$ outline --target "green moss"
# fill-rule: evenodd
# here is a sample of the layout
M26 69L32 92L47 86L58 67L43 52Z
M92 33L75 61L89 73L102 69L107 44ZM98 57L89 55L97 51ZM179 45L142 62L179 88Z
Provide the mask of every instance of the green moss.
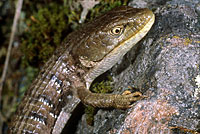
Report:
M64 7L55 3L51 3L44 8L42 8L36 13L29 18L26 22L28 27L26 32L24 34L22 41L22 50L24 54L23 61L23 65L29 65L37 67L41 64L43 64L52 54L55 50L56 47L60 45L62 41L71 30L70 26L72 25L72 21L78 23L78 16L75 12L71 13L68 6Z
M93 126L94 120L94 115L96 114L97 110L98 109L91 106L87 106L85 109L86 119L87 124L91 126Z
M107 78L106 78L100 82L95 82L95 83L91 85L91 91L97 93L111 93L113 91L112 88L111 84L112 80L112 77L111 76L107 76Z

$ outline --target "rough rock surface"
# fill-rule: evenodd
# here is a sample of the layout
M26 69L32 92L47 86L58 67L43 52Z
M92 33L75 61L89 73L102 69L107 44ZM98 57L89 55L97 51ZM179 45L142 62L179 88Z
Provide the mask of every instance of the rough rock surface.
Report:
M103 109L98 110L98 111L94 118L94 126L89 126L85 120L85 115L83 115L79 122L75 133L78 134L149 134L179 134L188 133L186 134L200 133L200 62L200 4L199 0L179 0L165 1L157 0L148 1L142 0L132 1L130 5L135 6L144 6L154 10L156 17L155 23L151 30L145 38L137 44L137 47L133 48L121 61L108 72L113 75L114 81L115 93L122 93L129 86L139 89L147 98L136 102L132 108L127 110L123 110L113 109L109 110Z

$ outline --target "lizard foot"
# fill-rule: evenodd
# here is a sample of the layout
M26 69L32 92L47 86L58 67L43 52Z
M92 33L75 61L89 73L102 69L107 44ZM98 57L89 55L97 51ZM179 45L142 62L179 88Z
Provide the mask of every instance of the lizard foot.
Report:
M135 92L133 93L125 91L126 93L121 94L123 95L116 95L115 98L114 102L115 106L114 107L122 109L124 109L132 107L132 103L136 101L144 98L146 96L142 96L142 93L138 92Z

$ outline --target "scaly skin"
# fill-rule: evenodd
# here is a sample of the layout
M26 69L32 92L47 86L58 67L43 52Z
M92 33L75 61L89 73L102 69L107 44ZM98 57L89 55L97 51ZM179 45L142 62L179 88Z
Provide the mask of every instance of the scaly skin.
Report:
M24 133L29 134L59 134L70 116L74 108L79 104L80 100L87 105L91 105L95 107L106 107L122 108L122 109L130 107L132 102L136 101L144 97L138 92L127 94L117 95L119 94L99 94L90 92L89 89L92 82L95 78L109 69L134 46L137 42L143 38L150 29L154 22L155 16L149 9L135 9L131 7L123 6L114 9L103 15L98 17L93 21L84 25L81 29L74 32L67 36L63 43L56 51L54 55L50 58L41 71L28 90L19 106L10 126L10 133L15 134L20 134Z

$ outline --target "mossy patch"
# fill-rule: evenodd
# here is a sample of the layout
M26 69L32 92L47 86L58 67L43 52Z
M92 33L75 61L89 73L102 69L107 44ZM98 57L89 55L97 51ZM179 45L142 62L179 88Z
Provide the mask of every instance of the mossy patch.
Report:
M40 64L42 64L47 61L47 60L52 54L57 46L61 45L62 40L66 37L68 33L72 31L73 30L69 27L72 25L71 21L77 21L78 23L78 15L74 13L72 14L70 11L69 7L67 7L61 6L55 3L50 3L47 7L43 8L41 8L38 12L33 15L26 21L27 25L28 26L26 31L24 34L22 41L22 50L24 54L23 61L23 65L30 65L35 67L39 67Z

